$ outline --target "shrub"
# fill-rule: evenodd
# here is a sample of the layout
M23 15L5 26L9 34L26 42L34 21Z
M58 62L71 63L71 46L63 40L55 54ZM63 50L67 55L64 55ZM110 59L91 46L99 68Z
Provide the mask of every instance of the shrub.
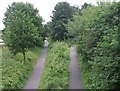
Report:
M55 42L52 47L52 48L48 50L47 58L46 60L45 67L44 71L42 75L40 86L41 89L64 89L68 87L69 74L68 70L69 66L69 49L67 45L64 43L62 42L58 43L60 42Z
M3 54L2 59L3 57L2 64L2 82L1 81L0 83L2 83L2 87L4 89L22 89L25 84L25 83L28 79L29 78L35 64L38 57L40 53L40 50L42 49L37 48L33 50L28 50L26 53L26 57L28 57L26 58L31 57L31 61L30 63L27 59L27 65L26 65L20 62L23 62L22 59L23 61L23 58L20 53L15 56L12 55L9 50L5 47L3 49Z
M69 22L68 27L70 31L71 34L75 36L75 43L77 46L77 51L81 61L82 70L83 76L83 80L85 88L90 89L116 89L120 88L120 53L120 33L119 29L120 23L120 13L119 15L120 9L120 2L116 3L101 3L100 5L96 6L91 6L81 10L82 15L75 15L74 17L74 21Z

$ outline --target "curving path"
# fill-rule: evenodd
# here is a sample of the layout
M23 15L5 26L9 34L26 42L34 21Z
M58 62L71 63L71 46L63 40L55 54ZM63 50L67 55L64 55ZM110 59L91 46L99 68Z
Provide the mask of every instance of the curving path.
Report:
M25 85L23 89L25 90L26 89L38 89L39 87L40 82L40 78L42 74L44 67L44 65L46 57L48 47L48 43L49 42L45 41L45 44L42 51L41 55L36 64L30 78L28 80Z
M76 51L75 47L71 47L70 50L70 62L69 69L70 73L69 84L69 89L83 89L82 82L80 78L80 72L78 62L77 63Z

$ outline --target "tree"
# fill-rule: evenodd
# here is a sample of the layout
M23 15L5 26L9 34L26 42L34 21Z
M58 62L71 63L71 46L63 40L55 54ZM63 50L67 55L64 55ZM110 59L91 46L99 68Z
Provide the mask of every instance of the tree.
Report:
M42 34L43 39L44 41L46 36L47 38L49 35L49 29L46 23L44 26L44 30Z
M82 5L81 10L84 9L85 9L89 6L90 8L91 4L87 4L86 2Z
M65 2L61 2L57 3L55 7L53 12L52 23L52 29L53 27L52 35L52 39L55 40L63 40L68 37L68 33L66 28L65 25L66 24L68 23L68 20L72 18L73 10L71 6L70 7L69 3Z
M81 11L79 7L77 6L72 6L73 12L74 15L79 14L81 15Z
M6 13L5 12L5 17L3 22L5 26L5 28L3 34L3 39L5 42L5 43L13 54L17 54L18 52L22 52L24 61L25 64L26 62L26 56L25 54L26 50L33 47L42 45L42 39L41 35L42 31L42 18L39 16L38 11L37 9L34 9L33 5L32 5L28 3L25 4L21 2L19 3L14 3L16 2L12 3L12 5L8 7Z

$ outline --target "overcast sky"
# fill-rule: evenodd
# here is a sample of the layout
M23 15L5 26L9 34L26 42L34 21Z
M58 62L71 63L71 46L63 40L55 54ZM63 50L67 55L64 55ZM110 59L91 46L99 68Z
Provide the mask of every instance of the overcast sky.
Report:
M97 0L0 0L0 30L4 28L4 26L2 22L2 21L4 17L4 13L6 12L6 8L9 4L10 6L12 2L28 2L34 5L34 7L38 9L39 11L40 16L42 16L42 17L45 21L46 22L50 21L51 18L49 17L52 15L52 11L57 3L58 2L65 1L69 3L70 3L71 6L76 5L80 6L84 4L84 2L91 3L95 4Z

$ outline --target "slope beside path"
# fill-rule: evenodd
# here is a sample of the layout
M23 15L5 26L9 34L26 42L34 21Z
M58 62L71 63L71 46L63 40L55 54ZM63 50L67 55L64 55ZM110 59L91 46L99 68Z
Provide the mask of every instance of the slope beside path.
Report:
M28 80L25 85L23 89L25 90L26 89L38 89L39 87L40 82L40 78L42 74L44 67L44 65L46 57L48 47L48 43L49 42L45 41L45 44L42 50L42 51L41 55L36 64L30 78Z

